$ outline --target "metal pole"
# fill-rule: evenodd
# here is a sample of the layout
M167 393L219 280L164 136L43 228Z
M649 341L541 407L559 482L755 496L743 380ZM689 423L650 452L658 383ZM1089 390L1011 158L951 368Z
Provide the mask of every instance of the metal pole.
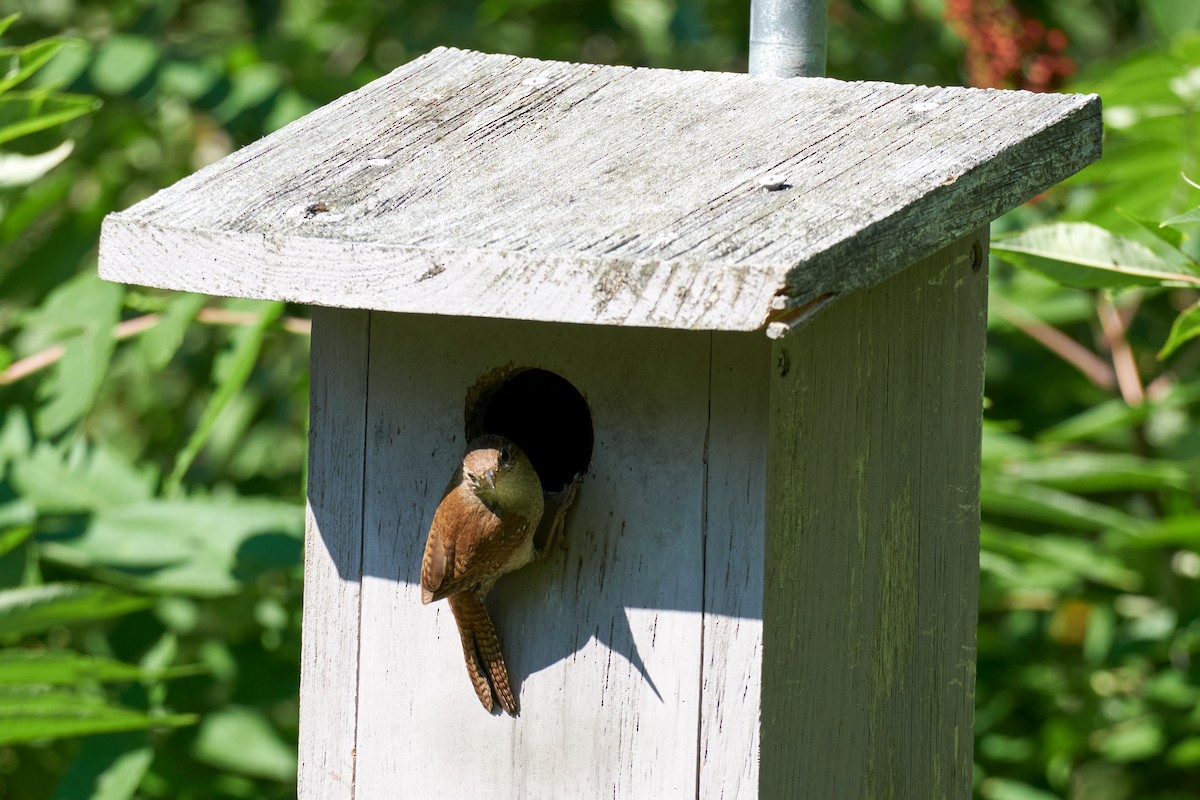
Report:
M827 0L751 0L749 70L750 74L783 77L824 76L826 64L826 36Z

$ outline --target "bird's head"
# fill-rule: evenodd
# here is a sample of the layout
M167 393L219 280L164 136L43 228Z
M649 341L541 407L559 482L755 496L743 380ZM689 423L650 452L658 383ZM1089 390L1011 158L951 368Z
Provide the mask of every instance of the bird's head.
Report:
M521 448L507 438L496 435L485 435L471 441L463 461L463 477L473 492L490 507L498 506L532 517L536 506L536 516L541 516L542 492L540 481L530 461Z

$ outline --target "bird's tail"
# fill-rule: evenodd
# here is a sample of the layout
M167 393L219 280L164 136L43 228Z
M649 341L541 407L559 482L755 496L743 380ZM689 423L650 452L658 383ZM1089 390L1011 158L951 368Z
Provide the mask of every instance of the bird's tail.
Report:
M504 711L513 716L518 714L517 703L511 688L499 641L490 617L480 598L474 592L460 592L449 596L448 601L460 633L467 670L478 697L484 708L490 712L494 709L493 693Z

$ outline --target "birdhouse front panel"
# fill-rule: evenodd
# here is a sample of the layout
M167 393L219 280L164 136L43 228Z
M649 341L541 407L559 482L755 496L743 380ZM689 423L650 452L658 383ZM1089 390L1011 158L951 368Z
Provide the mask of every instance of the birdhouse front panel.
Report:
M430 797L694 796L699 737L720 738L698 722L717 694L704 691L706 602L727 628L759 630L762 622L707 586L707 567L726 584L732 537L761 542L763 487L762 436L740 443L740 434L711 423L712 334L603 328L372 313L370 317L363 441L360 595L334 630L319 611L321 630L306 629L306 638L328 639L331 657L343 658L350 649L334 642L358 638L353 741L356 797L388 797L401 780L409 793ZM451 475L462 457L480 381L507 379L533 367L568 380L587 402L594 441L581 496L569 513L564 543L539 562L501 579L487 598L520 704L520 718L486 714L470 685L456 626L445 601L422 606L419 577L426 533ZM742 752L720 749L732 766L752 778L751 718L733 722ZM753 355L759 380L735 385L763 392L769 345L765 337L742 334L736 343ZM724 669L750 669L721 652L717 677L733 696L747 693L746 680L728 681ZM737 586L754 592L762 562L737 561ZM738 502L705 495L714 473L734 481ZM316 547L333 550L325 539L354 533L326 528L314 506ZM725 437L719 465L706 464L711 430ZM585 431L550 431L562 448ZM714 542L706 538L710 512L722 525ZM324 694L320 666L316 674L305 690ZM327 574L328 580L354 582L356 575ZM766 424L759 407L750 426ZM743 712L757 715L753 697ZM314 379L327 373L314 362Z

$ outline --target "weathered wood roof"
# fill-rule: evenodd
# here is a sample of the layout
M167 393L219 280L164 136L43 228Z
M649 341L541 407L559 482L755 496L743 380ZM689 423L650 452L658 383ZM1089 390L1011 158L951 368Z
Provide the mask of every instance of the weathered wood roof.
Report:
M570 64L439 48L104 221L100 273L111 280L213 294L405 312L715 330L756 330L775 315L874 284L1050 187L1100 156L1101 130L1099 97L967 89Z

